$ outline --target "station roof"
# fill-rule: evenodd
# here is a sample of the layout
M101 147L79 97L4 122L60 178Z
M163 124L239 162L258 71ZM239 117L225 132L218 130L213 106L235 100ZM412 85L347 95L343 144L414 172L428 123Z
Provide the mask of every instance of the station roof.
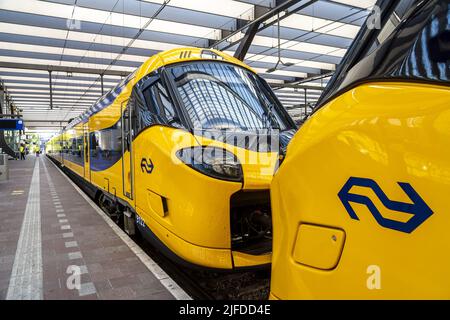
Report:
M102 90L99 73L104 73L103 84L105 93L154 53L173 48L191 46L219 49L233 55L246 31L245 25L286 1L274 0L52 0L0 0L0 75L14 104L21 110L28 127L43 128L59 127L83 112L101 96ZM296 1L288 0L294 3L287 10L265 22L266 26L257 33L245 57L245 62L263 76L276 90L277 96L295 118L299 118L304 111L299 107L307 103L315 104L327 79L319 76L333 73L370 11L376 0L306 0ZM53 108L50 110L49 78L48 70L52 70ZM274 71L270 72L277 62L279 53L287 66L281 65ZM320 78L303 84L296 87L289 84L316 77ZM92 73L71 72L71 68L90 69ZM278 17L280 36L280 52L278 48Z

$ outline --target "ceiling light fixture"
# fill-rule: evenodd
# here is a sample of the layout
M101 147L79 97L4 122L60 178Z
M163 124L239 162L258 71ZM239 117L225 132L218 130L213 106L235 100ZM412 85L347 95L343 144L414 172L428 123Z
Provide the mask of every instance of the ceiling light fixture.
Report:
M284 63L281 59L281 46L280 41L281 43L280 32L280 17L278 12L277 17L278 21L277 25L278 45L278 60L275 66L266 70L267 73L271 73L275 72L280 64L286 67L289 67L294 65L294 63L290 62Z

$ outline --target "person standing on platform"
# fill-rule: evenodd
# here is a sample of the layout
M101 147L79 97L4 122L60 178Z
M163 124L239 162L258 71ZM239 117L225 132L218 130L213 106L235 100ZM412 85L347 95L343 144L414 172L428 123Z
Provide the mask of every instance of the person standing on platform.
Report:
M38 144L36 144L35 149L36 157L39 157L40 152L40 148Z
M20 156L20 158L21 160L25 160L25 147L22 143L19 148Z

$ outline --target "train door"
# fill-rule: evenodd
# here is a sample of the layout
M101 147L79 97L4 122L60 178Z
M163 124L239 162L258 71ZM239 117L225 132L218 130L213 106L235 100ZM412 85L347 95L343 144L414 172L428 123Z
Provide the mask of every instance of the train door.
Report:
M123 192L124 196L132 200L133 198L133 183L134 177L133 166L132 133L132 121L131 115L132 111L130 107L127 108L128 99L127 101L123 102L121 107L122 115L121 121L122 135L122 170Z
M86 123L83 127L84 137L83 136L84 148L84 176L86 180L90 182L90 157L89 132L89 128L87 124Z

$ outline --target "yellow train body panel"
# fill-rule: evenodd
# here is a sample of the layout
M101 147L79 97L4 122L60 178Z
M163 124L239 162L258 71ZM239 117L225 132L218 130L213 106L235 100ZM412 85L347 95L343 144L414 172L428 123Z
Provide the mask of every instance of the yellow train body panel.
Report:
M450 279L446 274L450 268L450 242L446 238L450 221L448 196L450 189L450 88L442 86L395 82L381 82L361 85L337 97L314 114L299 131L290 144L285 161L274 177L271 193L274 225L274 249L271 292L273 298L294 299L450 299ZM408 182L434 213L412 232L407 233L379 226L365 204L351 203L360 220L351 219L337 194L350 176L374 179L390 200L411 203L410 199L400 187L398 182ZM407 222L411 215L386 209L372 189L356 186L350 191L369 198L385 218ZM299 231L303 225L315 230L312 234ZM381 288L371 288L372 281L378 282ZM375 281L373 277L378 275L379 279Z

